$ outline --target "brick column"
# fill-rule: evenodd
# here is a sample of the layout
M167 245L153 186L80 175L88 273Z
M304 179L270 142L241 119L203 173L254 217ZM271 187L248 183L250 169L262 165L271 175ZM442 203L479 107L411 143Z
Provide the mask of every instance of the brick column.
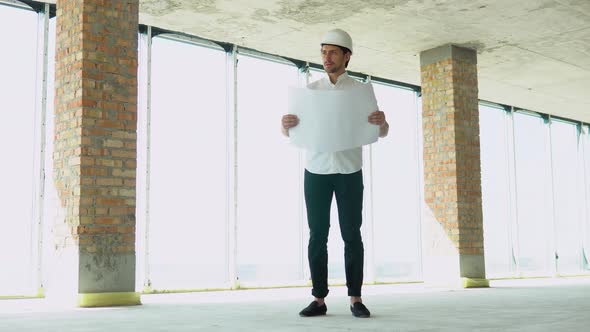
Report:
M48 295L68 300L77 297L79 306L102 306L140 304L139 294L135 292L135 247L137 75L138 0L105 1L101 0L57 0L57 23L55 85L56 90L55 109L54 179L58 193L60 206L54 229L56 261L52 273L53 277L48 289Z
M422 231L424 279L427 284L455 285L465 287L478 287L489 286L485 276L481 182L479 130L477 60L475 51L451 45L445 45L420 53L421 64L424 158L424 185L426 209L424 214Z

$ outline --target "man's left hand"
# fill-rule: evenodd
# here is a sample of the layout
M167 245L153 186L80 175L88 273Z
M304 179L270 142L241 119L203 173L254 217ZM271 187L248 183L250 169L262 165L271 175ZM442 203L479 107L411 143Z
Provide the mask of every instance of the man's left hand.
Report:
M375 125L382 126L386 121L385 117L385 113L381 111L375 111L370 114L368 118L368 122Z

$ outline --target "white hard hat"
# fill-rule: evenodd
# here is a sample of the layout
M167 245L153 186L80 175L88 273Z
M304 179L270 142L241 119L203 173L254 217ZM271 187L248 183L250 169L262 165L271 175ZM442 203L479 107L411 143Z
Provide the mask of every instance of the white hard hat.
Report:
M353 50L352 43L352 39L348 33L343 30L339 29L335 29L327 32L323 37L321 43L322 45L325 44L335 45L347 48L352 52Z

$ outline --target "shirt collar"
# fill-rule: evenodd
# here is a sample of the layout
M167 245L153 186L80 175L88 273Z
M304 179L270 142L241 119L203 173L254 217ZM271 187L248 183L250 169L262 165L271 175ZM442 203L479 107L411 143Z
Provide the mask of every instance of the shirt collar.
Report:
M336 83L334 84L331 83L329 75L326 73L325 72L325 77L332 86L336 86L349 79L350 79L350 77L347 72L348 71L346 71L339 76L338 77Z

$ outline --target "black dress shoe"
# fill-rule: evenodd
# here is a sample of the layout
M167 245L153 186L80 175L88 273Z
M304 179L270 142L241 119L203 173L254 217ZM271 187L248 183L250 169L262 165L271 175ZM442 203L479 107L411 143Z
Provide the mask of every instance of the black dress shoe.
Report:
M299 314L301 317L309 317L316 316L325 315L327 311L327 308L325 304L319 305L318 301L312 301L307 307L302 310Z
M350 307L353 316L361 318L366 318L370 317L370 312L362 302L356 302Z

